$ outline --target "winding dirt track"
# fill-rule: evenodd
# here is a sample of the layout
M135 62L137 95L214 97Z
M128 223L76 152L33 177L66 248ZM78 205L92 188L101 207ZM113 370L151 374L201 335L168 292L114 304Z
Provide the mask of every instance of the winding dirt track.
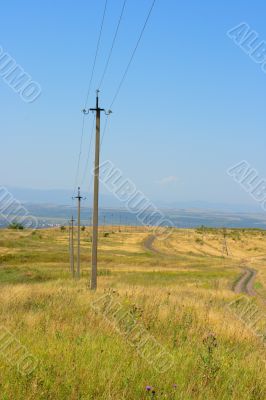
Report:
M153 247L153 243L156 237L155 235L150 235L144 240L143 244L144 248L152 252L160 254L159 251L158 251Z
M256 296L257 294L255 290L254 289L254 283L257 273L257 271L248 267L240 267L244 270L242 274L236 283L233 288L234 292L238 294L243 293L244 293L250 296ZM156 237L155 235L149 235L143 242L143 244L144 248L154 253L169 256L169 255L161 253L161 252L154 248L153 244ZM246 261L247 260L243 260L242 263Z
M256 293L254 289L254 283L257 272L257 271L254 270L250 268L244 268L244 271L240 278L237 282L234 287L234 292L238 294L240 293L244 293L249 295L250 296L256 296Z

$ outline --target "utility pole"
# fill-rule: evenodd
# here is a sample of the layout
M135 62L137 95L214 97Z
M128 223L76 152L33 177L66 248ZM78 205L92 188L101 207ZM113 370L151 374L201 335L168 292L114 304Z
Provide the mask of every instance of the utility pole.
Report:
M75 277L74 262L74 222L73 215L70 221L70 256L70 268L72 275L73 279Z
M110 110L106 112L105 109L99 108L99 89L96 92L96 108L91 108L87 111L83 110L84 114L88 114L90 110L91 111L96 112L96 127L95 150L94 178L94 188L93 211L93 218L92 241L92 260L91 275L90 290L97 290L97 271L98 235L99 213L99 180L100 144L100 122L101 112L104 111L108 116L111 112Z
M80 221L81 201L83 198L80 193L80 187L78 187L78 195L75 197L78 201L78 224L77 241L77 269L76 278L79 279L80 279L80 230L81 226Z
M71 257L71 249L72 251L71 244L71 223L69 220L68 225L69 241L69 248L70 264L70 273L72 272Z
M222 255L224 256L225 253L227 257L228 255L229 257L229 248L227 242L226 236L227 236L226 228L224 228L223 231L223 244Z

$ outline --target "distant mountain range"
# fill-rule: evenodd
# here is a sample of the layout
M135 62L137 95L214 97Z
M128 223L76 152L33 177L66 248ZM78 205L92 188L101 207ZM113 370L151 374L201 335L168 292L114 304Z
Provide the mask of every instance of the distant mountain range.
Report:
M197 227L202 225L212 227L221 227L256 228L266 229L266 213L261 210L257 205L251 206L222 204L214 204L202 201L186 202L179 202L168 204L154 201L153 202L176 227ZM39 222L39 227L67 224L72 214L76 220L76 204L71 200L73 193L69 190L42 190L11 188L8 189L16 199L22 202L29 213L37 218ZM108 195L101 195L99 218L100 225L141 225L135 215L126 210L125 205L117 200L114 196ZM86 225L90 224L92 211L91 206L91 195L85 193L89 200L82 202L82 223ZM8 225L8 220L0 216L0 226L4 226ZM149 216L149 210L145 214Z
M211 210L189 209L161 209L161 211L166 218L171 221L174 226L182 228L189 228L202 226L213 227L244 228L255 228L266 229L266 214L246 213L237 213ZM32 215L38 219L38 227L40 228L58 225L67 225L72 215L77 222L76 207L55 205L26 203L25 206L31 216ZM136 215L124 209L115 207L117 208L101 208L99 212L99 225L130 225L137 226L143 224L137 219ZM81 212L82 225L91 225L92 208L83 206ZM4 218L0 215L0 226L7 226L9 220ZM149 211L147 211L144 216L149 220Z
M7 187L7 188L17 200L23 203L40 204L65 205L71 205L72 201L73 191L66 189L42 189L36 189L12 187ZM250 204L236 204L216 203L212 203L205 201L184 201L168 202L151 199L154 205L159 208L174 209L188 209L211 210L230 212L264 213L263 212L259 205L255 202ZM105 208L121 208L125 207L125 204L121 203L113 194L104 194L100 193L100 207ZM83 204L89 207L92 207L92 193L82 193L87 199Z

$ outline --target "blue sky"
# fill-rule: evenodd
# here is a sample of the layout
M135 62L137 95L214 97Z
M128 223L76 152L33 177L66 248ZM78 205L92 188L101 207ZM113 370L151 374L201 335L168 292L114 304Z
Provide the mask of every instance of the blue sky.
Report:
M114 105L109 127L106 133L101 154L102 160L109 159L148 196L169 202L198 200L232 203L252 203L253 199L225 173L229 167L244 159L257 169L261 178L266 178L265 152L266 144L266 118L265 105L266 73L225 34L230 29L244 21L259 34L260 40L266 40L265 12L266 4L262 1L193 1L157 0L146 31L126 80ZM27 104L0 78L0 132L1 138L0 179L2 185L36 188L72 188L75 180L81 130L82 114L97 39L104 0L50 1L14 0L1 4L0 45L42 86L42 95L33 103ZM100 96L102 106L108 108L137 39L152 0L128 0L118 37ZM112 39L123 0L109 0L93 85L88 106L94 106L96 89ZM87 116L81 163L81 177L83 173L93 116ZM89 174L86 175L84 190L89 188Z

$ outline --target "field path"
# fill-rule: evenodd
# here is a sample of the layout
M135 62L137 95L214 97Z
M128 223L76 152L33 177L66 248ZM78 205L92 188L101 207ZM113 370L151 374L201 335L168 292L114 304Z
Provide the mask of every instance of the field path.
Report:
M246 267L245 269L244 267L244 271L240 278L234 287L234 292L238 294L241 293L245 293L249 295L250 296L256 296L256 293L254 289L254 283L257 272L254 270L250 268Z
M171 254L167 254L167 253L155 248L153 244L157 236L152 234L148 236L147 236L142 243L143 247L147 250L155 254L166 257L170 259L176 259L176 256Z
M153 247L153 243L156 238L156 236L154 235L149 235L143 242L143 244L144 248L150 251L155 253L160 254L160 252Z
M242 274L234 286L233 289L236 294L244 293L250 296L256 296L257 294L254 288L254 283L257 273L257 271L251 268L242 266L244 267L240 267L244 270ZM172 257L170 255L164 254L162 253L158 250L154 248L153 244L156 238L156 236L151 234L144 239L143 244L144 248L154 253L163 255L168 257ZM247 260L243 260L242 263L246 261Z

